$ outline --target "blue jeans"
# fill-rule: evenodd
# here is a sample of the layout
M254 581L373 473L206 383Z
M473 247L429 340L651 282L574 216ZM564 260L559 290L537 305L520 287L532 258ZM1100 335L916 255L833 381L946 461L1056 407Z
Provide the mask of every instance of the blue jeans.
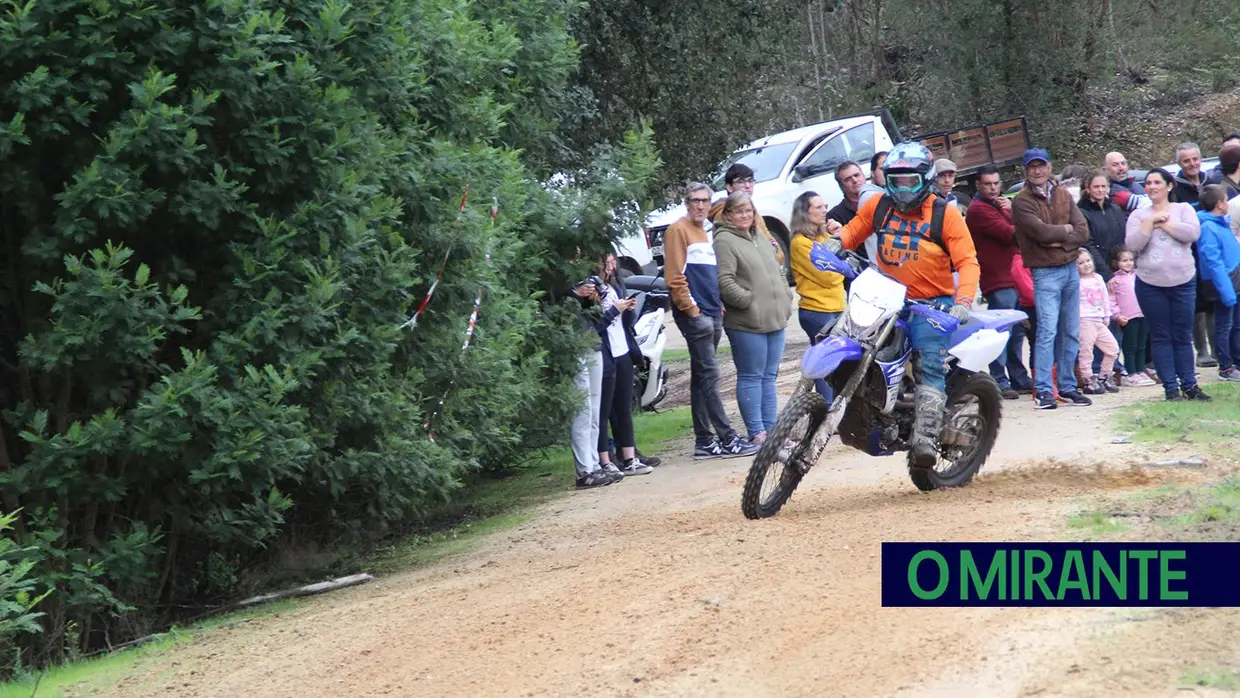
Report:
M1020 325L1015 325L1010 330L1011 334L1005 352L989 365L989 371L1001 389L1016 388L1029 388L1032 384L1028 372L1024 367L1021 355L1021 349L1026 329ZM1018 305L1018 292L1013 288L996 289L985 296L989 309L1016 309Z
M1151 353L1157 374L1167 392L1195 386L1197 382L1193 341L1193 330L1196 294L1196 278L1177 286L1163 287L1147 284L1138 277L1135 284L1137 300L1150 328Z
M778 407L776 389L776 379L782 358L785 341L785 329L767 333L757 333L725 328L732 350L733 359L737 370L737 400L740 412L750 437L773 428L778 417Z
M910 342L918 356L914 357L915 366L919 366L919 370L915 371L914 376L916 382L945 392L946 388L945 373L945 365L951 335L940 332L933 328L925 318L906 311L905 319L909 326ZM954 302L950 296L926 299L950 306Z
M1214 304L1214 342L1220 371L1235 367L1237 361L1240 357L1240 302L1229 308L1224 306L1220 301Z
M1034 349L1035 355L1034 387L1038 394L1049 395L1053 393L1050 367L1058 363L1058 386L1060 394L1076 391L1077 383L1073 369L1079 353L1079 271L1074 261L1061 266L1031 269L1038 320Z
M812 345L816 343L815 338L819 331L826 325L835 321L841 316L843 312L826 312L798 309L798 319L802 328L806 333ZM818 378L815 382L816 391L824 397L828 404L833 400L832 390L825 380Z

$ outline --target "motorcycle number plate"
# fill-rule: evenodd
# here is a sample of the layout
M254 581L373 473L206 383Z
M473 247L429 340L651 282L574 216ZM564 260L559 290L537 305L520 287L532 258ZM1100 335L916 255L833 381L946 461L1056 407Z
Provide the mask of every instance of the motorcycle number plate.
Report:
M905 301L906 287L872 269L867 269L854 280L850 289L848 311L852 320L862 327L868 327L881 318L902 309Z

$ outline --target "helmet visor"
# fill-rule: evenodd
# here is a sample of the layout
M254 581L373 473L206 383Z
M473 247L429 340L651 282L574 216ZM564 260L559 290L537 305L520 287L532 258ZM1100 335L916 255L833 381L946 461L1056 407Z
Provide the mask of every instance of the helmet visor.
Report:
M893 188L915 190L921 185L922 180L920 175L903 173L887 174L887 183Z

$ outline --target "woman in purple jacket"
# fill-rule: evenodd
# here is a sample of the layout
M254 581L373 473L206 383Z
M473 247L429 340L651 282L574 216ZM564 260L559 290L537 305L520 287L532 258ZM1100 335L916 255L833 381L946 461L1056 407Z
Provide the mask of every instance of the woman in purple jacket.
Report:
M1197 279L1192 246L1200 236L1200 224L1191 205L1173 202L1170 197L1173 179L1164 169L1156 168L1149 172L1145 181L1145 191L1153 205L1130 212L1126 227L1126 244L1136 255L1136 295L1150 327L1153 360L1168 400L1212 400L1197 386L1192 339Z

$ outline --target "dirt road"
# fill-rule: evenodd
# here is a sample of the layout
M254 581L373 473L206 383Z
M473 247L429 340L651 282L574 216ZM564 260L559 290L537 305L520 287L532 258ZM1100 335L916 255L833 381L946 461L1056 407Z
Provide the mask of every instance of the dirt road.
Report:
M1157 393L1137 390L1103 398L1093 407L1035 413L1027 400L1009 403L993 460L972 487L954 491L918 494L896 461L871 459L833 445L779 517L757 523L742 519L738 501L746 460L693 463L673 451L655 473L597 490L574 492L546 506L532 522L494 536L480 551L306 602L293 610L210 633L195 643L142 660L135 675L103 693L125 696L796 696L1012 696L1175 695L1181 671L1203 662L1235 662L1236 612L1206 611L1152 614L1142 611L981 609L907 610L880 607L879 554L881 541L1074 539L1088 534L1067 527L1067 519L1101 497L1174 479L1217 477L1218 473L1126 469L1125 461L1144 457L1132 445L1112 445L1111 418L1118 404Z

